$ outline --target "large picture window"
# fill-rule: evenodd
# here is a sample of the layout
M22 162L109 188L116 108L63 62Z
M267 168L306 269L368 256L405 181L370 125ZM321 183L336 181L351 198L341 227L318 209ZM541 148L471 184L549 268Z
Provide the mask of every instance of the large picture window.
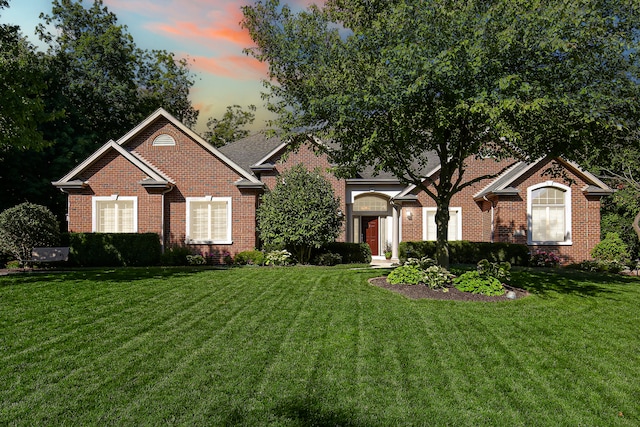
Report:
M559 184L551 183L546 183L528 188L528 207L529 225L528 242L531 244L571 244L571 200L570 187Z
M116 195L104 197L93 197L92 202L92 228L94 232L105 233L133 233L137 232L137 197L121 197Z
M430 241L437 241L437 229L435 220L436 208L427 207L423 209L423 240ZM453 241L462 239L462 222L461 207L454 207L449 209L449 215L450 217L448 227L448 240Z
M224 244L231 244L231 197L204 197L202 198L187 198L186 229L187 243Z

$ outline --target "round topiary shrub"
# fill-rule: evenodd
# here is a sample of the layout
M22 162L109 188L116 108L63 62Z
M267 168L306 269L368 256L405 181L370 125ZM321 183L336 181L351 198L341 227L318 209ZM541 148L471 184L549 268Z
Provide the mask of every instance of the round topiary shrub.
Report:
M44 206L26 202L8 209L0 213L0 251L12 255L23 266L31 259L33 247L40 247L55 246L59 244L60 234L58 221L50 210Z

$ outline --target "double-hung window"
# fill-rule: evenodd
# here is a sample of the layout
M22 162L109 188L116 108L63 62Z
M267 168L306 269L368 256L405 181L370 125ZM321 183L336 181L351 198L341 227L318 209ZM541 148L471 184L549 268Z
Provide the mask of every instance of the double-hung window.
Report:
M231 211L231 197L207 197L188 197L186 200L187 204L186 221L186 229L187 243L218 244L231 244L231 226L232 222Z
M562 245L571 244L571 191L570 187L555 183L549 182L528 188L528 215L529 219L528 244L558 244Z
M136 233L138 229L137 216L137 197L123 197L115 195L111 196L101 197L97 196L92 198L92 228L93 232L104 233Z
M436 211L436 207L425 207L423 210L423 240L430 241L437 241L437 229L435 219ZM462 221L461 208L457 207L449 208L448 239L449 241L462 240Z

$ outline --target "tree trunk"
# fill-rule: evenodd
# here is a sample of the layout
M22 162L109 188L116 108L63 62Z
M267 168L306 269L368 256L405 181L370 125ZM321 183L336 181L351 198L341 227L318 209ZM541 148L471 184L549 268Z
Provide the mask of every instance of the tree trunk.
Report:
M448 236L448 225L450 216L449 213L449 203L441 201L437 205L437 208L435 218L437 234L436 251L436 262L441 266L445 268L449 268L450 258Z
M633 228L637 235L640 240L640 210L634 219L633 224Z

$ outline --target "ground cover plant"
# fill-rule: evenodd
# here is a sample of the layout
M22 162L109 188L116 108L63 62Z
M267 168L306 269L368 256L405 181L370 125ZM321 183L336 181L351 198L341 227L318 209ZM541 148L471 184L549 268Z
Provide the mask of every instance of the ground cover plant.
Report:
M613 425L628 426L640 424L640 344L638 337L640 278L560 270L512 270L511 284L529 289L531 297L504 303L489 303L413 300L367 283L381 271L366 268L302 266L214 270L198 268L137 268L46 273L26 273L0 277L0 425L131 425L135 424L324 426L453 425Z

